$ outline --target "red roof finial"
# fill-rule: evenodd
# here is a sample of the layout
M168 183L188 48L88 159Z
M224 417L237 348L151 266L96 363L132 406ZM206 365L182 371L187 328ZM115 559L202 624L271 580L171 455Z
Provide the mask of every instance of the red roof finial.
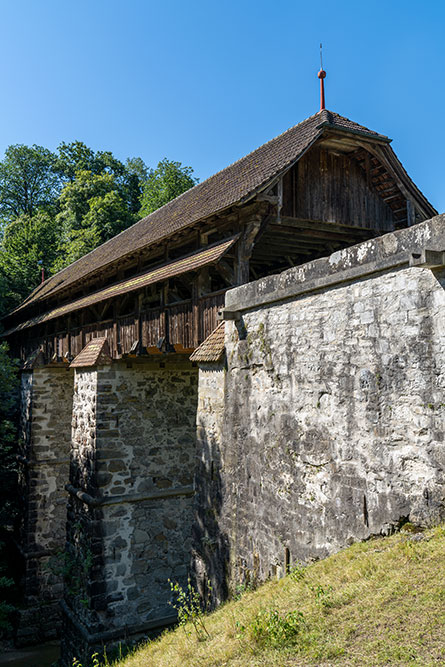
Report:
M325 76L326 78L326 73L323 69L322 56L322 45L320 42L320 56L321 68L319 72L318 73L318 77L320 80L320 111L324 110L325 108L325 104L324 81Z

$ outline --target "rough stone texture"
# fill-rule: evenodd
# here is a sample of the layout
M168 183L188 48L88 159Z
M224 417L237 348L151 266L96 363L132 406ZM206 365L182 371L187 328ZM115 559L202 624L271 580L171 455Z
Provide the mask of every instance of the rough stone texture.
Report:
M70 479L72 493L69 504L68 547L74 575L66 587L64 644L62 652L64 664L71 665L73 655L86 662L90 652L104 640L108 642L141 633L145 627L164 623L173 616L168 579L185 583L191 549L192 498L196 448L195 425L198 371L189 361L167 360L161 363L141 360L115 362L110 366L75 371L73 411L72 456Z
M63 585L61 570L61 555L65 545L65 531L67 494L64 487L68 478L71 424L73 372L64 367L39 367L21 374L21 410L19 452L20 469L19 482L22 493L22 522L20 528L20 548L24 563L23 589L25 607L20 610L17 642L20 646L56 637L60 627L60 616L58 603L62 597Z
M198 436L203 458L197 480L197 515L195 541L198 576L210 574L217 590L224 580L234 587L239 582L283 574L288 563L328 555L355 540L390 532L406 519L424 525L445 516L444 443L445 271L420 268L396 268L297 298L280 301L249 310L245 300L242 320L226 323L227 371L201 367L199 389ZM227 298L231 303L242 302L236 294ZM239 291L253 293L254 287L245 286ZM377 241L390 244L392 235Z
M199 371L197 425L197 447L196 492L194 505L195 519L193 527L193 565L195 582L204 597L208 580L212 581L212 591L215 603L220 603L227 597L228 591L226 583L227 577L226 567L229 557L229 548L227 536L220 529L221 513L223 509L223 494L230 491L222 485L225 467L225 451L223 430L225 418L225 387L226 373L224 363L206 363L201 366Z

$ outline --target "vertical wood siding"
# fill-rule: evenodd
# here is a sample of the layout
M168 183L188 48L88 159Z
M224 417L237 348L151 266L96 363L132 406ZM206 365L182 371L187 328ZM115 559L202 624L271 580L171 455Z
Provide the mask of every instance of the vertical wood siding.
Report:
M318 220L363 228L370 228L389 232L395 228L391 209L367 182L366 174L357 161L345 155L337 155L323 148L313 147L284 178L284 188L283 215L303 219Z

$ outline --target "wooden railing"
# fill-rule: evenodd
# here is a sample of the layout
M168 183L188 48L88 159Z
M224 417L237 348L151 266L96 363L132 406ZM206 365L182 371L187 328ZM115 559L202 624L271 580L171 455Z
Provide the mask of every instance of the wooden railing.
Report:
M70 329L69 332L61 330L57 332L30 339L22 344L21 356L25 358L40 346L48 360L54 356L74 358L92 338L107 337L111 353L114 358L130 353L135 343L140 341L143 348L155 348L162 338L180 350L192 350L214 330L218 323L217 314L223 305L225 290L200 297L195 304L190 300L169 304L163 309L155 308L144 310L139 315L135 313Z

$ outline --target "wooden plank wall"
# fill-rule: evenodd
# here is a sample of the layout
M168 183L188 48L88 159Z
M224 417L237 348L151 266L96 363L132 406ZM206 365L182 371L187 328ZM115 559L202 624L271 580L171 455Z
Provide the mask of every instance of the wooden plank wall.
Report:
M160 308L155 308L143 312L141 316L142 320L142 343L143 347L155 347L161 337L165 336L165 318Z
M173 305L169 305L168 308L169 339L171 344L179 344L186 348L193 348L192 304L191 300L187 300Z
M107 337L112 357L117 358L130 352L133 345L141 336L143 348L155 347L161 338L165 337L167 322L170 345L179 345L186 349L194 349L193 306L191 299L173 304L167 305L165 309L155 308L142 311L140 317L135 313L116 318L72 328L68 331L60 330L56 332L31 336L21 342L20 355L23 360L40 347L49 361L55 354L59 357L75 358L92 338ZM198 301L198 338L201 343L218 325L218 311L224 306L225 289L211 294L200 297Z
M215 329L218 324L218 311L224 306L225 290L209 295L204 296L199 299L199 342L201 342Z
M394 221L391 209L368 183L366 174L357 161L347 155L336 154L323 148L314 147L284 177L284 194L282 215L309 220L318 220L356 227L376 229L380 231L390 231L394 229Z

